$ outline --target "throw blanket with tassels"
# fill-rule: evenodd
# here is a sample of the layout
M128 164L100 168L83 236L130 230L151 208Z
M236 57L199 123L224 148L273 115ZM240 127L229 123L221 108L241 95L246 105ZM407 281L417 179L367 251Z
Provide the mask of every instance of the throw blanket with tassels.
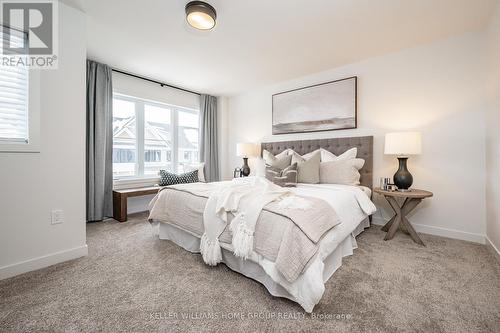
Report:
M254 236L255 226L262 210L265 206L290 192L263 178L240 178L234 180L227 186L213 193L208 199L203 215L204 233L201 239L200 248L204 261L209 265L216 265L222 261L221 249L219 241L219 238L225 229L228 222L228 213L232 213L235 217L231 220L230 229L233 235L232 244L235 256L247 259L251 254L253 250Z
M249 177L242 179L212 183L198 183L173 185L162 188L150 204L149 222L162 222L173 226L204 240L200 247L206 263L214 265L221 261L221 247L229 251L239 253L242 257L249 256L248 259L260 264L256 255L261 256L275 263L276 269L290 282L295 281L319 250L319 241L325 234L341 222L333 208L326 202L318 198L297 196L271 184L266 185L267 180Z

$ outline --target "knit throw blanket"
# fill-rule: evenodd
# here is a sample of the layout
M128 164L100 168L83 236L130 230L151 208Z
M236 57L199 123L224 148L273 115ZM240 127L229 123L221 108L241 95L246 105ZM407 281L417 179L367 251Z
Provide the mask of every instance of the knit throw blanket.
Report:
M235 216L229 227L231 232L233 233L232 244L235 256L247 259L251 254L253 249L255 225L262 210L266 205L290 193L288 190L282 188L263 178L257 177L249 178L238 178L224 186L210 195L206 204L203 216L204 229L205 231L201 238L200 249L204 262L209 265L216 265L222 261L222 255L219 241L219 237L226 227L228 220L228 213L230 212Z

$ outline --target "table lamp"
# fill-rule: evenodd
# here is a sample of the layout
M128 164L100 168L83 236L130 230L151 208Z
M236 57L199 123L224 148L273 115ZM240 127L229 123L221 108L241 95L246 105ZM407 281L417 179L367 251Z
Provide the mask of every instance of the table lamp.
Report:
M413 182L413 178L407 167L407 162L409 155L416 155L421 154L422 147L421 146L421 132L397 132L395 133L387 133L385 136L385 146L384 153L387 155L396 155L399 161L399 167L393 178L394 182L398 189L398 191L408 191Z
M238 143L237 146L237 156L242 157L243 157L242 177L243 176L249 176L250 172L250 168L248 164L248 158L251 157L258 157L259 155L259 147L257 144L251 143Z

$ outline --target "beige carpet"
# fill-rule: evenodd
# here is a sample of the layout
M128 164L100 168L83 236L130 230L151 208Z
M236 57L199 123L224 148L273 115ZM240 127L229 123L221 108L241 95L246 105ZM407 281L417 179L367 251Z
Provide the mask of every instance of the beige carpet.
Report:
M500 266L493 256L483 245L424 235L425 248L416 245L406 235L399 233L392 241L383 242L383 232L377 227L372 227L358 237L359 248L352 257L344 258L344 264L328 282L323 299L315 309L316 317L304 316L301 307L290 301L272 297L260 284L231 271L223 265L213 268L204 265L199 255L191 254L171 243L154 238L143 214L124 224L111 221L87 225L89 256L6 280L0 281L0 332L66 332L221 331L299 331L360 332L367 331L390 332L500 332Z

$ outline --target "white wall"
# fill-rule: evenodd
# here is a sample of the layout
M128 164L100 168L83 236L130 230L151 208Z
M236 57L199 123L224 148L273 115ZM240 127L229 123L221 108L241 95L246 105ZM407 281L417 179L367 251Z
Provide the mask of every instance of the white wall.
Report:
M86 58L85 37L85 17L81 12L60 3L59 8L59 70L40 70L40 153L0 153L0 279L87 254L85 220L85 65ZM62 209L64 213L64 224L55 225L49 224L52 209Z
M162 87L158 84L137 78L122 74L117 72L113 72L113 91L119 93L148 100L194 109L199 109L200 105L200 100L198 95L183 91L178 89L167 87ZM113 67L113 64L107 64L112 67Z
M500 255L500 179L499 175L500 173L500 2L494 15L488 33L488 56L489 60L488 77L488 87L489 105L487 115L486 155L487 171L486 193L487 213L487 236L491 245L496 248L496 252Z
M230 171L241 164L241 159L235 156L236 142L254 142L370 135L374 135L374 184L381 177L391 177L397 168L397 159L383 155L384 134L391 131L417 130L423 133L423 154L410 159L409 168L414 176L414 187L434 191L434 198L424 201L411 217L418 231L484 242L485 226L485 133L484 63L485 33L472 33L435 43L406 50L255 90L230 98L229 103L229 157L225 177L231 177ZM354 75L358 76L358 129L314 133L273 136L271 125L271 96L275 93ZM375 218L380 223L392 216L386 211L380 209ZM376 203L382 207L388 207L376 196Z
M219 160L220 176L222 179L226 175L231 172L227 168L229 167L227 162L229 158L228 144L229 136L228 138L229 132L228 124L229 118L229 112L228 97L218 97L218 118L219 130L218 134L219 156Z

